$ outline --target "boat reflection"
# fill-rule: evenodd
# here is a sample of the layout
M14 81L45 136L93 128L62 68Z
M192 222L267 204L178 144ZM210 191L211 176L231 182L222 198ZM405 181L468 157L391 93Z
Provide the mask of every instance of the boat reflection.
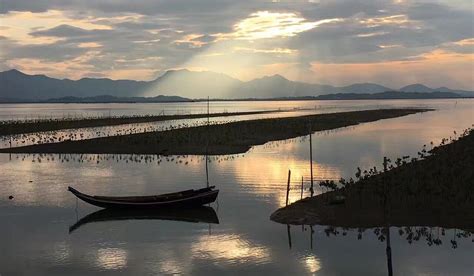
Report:
M159 220L178 221L196 223L219 224L219 220L217 214L213 208L208 206L202 206L197 208L187 209L151 210L137 210L129 209L131 210L113 209L103 209L87 215L80 219L73 225L69 227L69 233L71 233L83 226L90 223L113 221L134 220Z

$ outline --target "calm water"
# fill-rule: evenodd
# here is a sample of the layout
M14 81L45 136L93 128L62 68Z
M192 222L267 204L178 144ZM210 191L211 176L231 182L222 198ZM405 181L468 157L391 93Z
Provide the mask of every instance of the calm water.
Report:
M172 114L202 114L207 112L207 103L203 102L195 103L176 103L162 104L158 103L144 104L4 104L0 105L0 121L19 120L29 120L33 119L46 120L54 118L86 118L95 117ZM280 110L285 112L277 112L239 116L225 117L213 117L209 119L212 124L221 124L236 121L295 116L336 112L401 107L423 107L442 108L446 106L444 101L411 101L403 100L383 101L366 100L362 101L271 101L249 102L211 102L210 113ZM59 142L64 139L77 140L134 133L166 130L170 128L177 128L202 125L208 123L206 118L199 119L174 120L103 127L83 128L79 130L69 129L58 131L42 132L0 137L0 148L14 147L34 144Z
M13 120L36 119L93 117L133 115L158 115L164 113L165 115L207 113L207 102L190 102L188 103L139 103L131 104L127 103L99 104L0 104L0 121L5 120ZM358 101L265 101L249 102L245 101L241 102L210 102L210 113L229 112L238 112L253 111L301 108L306 108L315 109L317 113L353 110L383 108L388 108L398 106L428 106L443 104L444 100L429 101L423 100L392 100L388 101L366 100Z
M84 216L99 210L76 200L66 189L70 185L87 193L112 195L165 193L181 189L204 187L206 180L203 157L189 156L164 157L75 155L0 155L0 275L114 275L118 272L134 275L186 274L205 275L239 274L244 275L387 275L387 263L384 242L380 242L372 230L365 231L359 241L355 229L336 236L326 234L326 226L314 226L312 235L309 227L290 227L291 249L286 225L280 225L269 220L270 213L285 204L287 172L291 168L293 184L289 200L294 201L300 198L299 187L302 175L308 188L309 170L309 143L307 137L269 143L254 148L246 154L211 158L209 178L211 185L216 185L221 191L217 202L211 205L219 219L219 224L158 220L143 220L107 221L84 224L70 234L68 228ZM369 101L341 102L341 107L333 106L330 110L370 108L377 106L420 106L437 107L437 111L380 121L334 131L313 134L313 154L316 179L336 179L353 175L357 167L380 166L383 156L415 155L422 146L443 139L474 124L474 101L419 101ZM447 229L442 237L443 244L429 246L423 238L410 244L398 232L399 228L391 228L392 258L395 275L474 275L472 259L474 248L473 237L457 237L458 247L453 250L450 241L459 230ZM267 103L225 103L229 111L240 110L247 104L256 110L268 108ZM316 102L276 102L277 106L313 106ZM14 200L8 200L9 195L15 196Z

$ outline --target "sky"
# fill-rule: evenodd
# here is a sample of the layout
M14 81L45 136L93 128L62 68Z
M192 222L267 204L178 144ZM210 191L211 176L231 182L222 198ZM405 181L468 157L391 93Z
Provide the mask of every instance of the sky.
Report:
M44 74L52 77L78 79L85 77L104 77L116 79L153 80L168 70L184 68L197 71L215 71L245 81L269 75L279 74L291 80L343 86L354 83L372 82L395 88L414 83L422 83L432 87L445 87L474 90L474 5L472 0L314 0L307 1L189 0L120 0L108 1L86 0L0 0L0 70L17 69L29 74Z

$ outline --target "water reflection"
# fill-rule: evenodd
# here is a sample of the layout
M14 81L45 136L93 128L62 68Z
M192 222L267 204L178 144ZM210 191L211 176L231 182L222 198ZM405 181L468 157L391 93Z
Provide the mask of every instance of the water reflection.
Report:
M474 243L474 229L469 230L453 228L447 228L436 226L409 226L397 227L391 226L368 228L343 226L345 227L318 225L312 225L310 233L311 238L309 246L313 251L313 239L321 241L325 238L333 239L340 238L345 243L351 243L356 240L360 242L362 239L375 240L385 244L385 250L378 253L385 256L386 262L386 271L389 276L394 275L394 271L396 272L399 267L393 265L394 261L392 256L393 254L392 248L393 238L398 245L396 249L400 249L400 242L405 242L410 245L417 243L423 243L427 246L434 249L441 247L439 250L443 250L448 245L452 250L456 250L461 243L465 245L470 242ZM319 260L315 255L301 256L302 263L308 268L309 272L313 273L321 268ZM290 232L291 226L287 224L289 250L291 248L293 231ZM319 229L319 231L313 231L313 227ZM307 230L303 224L303 226L304 232Z
M97 252L97 256L96 263L100 268L108 270L116 270L124 268L127 266L128 254L126 250L119 248L100 248Z
M290 226L292 249L288 249L287 227L270 222L267 217L285 202L287 173L290 168L294 178L289 200L300 199L301 175L305 180L305 194L308 188L309 164L309 140L300 138L260 145L244 155L211 158L210 175L213 184L219 187L219 224L212 224L211 235L207 224L156 220L109 221L86 223L69 236L67 228L77 222L74 211L76 200L67 190L68 184L95 194L129 195L157 194L202 187L205 182L203 158L192 156L152 156L70 155L36 156L14 155L9 162L9 156L0 154L0 201L2 225L0 232L1 255L0 266L2 275L82 275L86 274L103 275L125 272L131 275L183 274L208 275L221 275L225 272L246 275L258 274L271 275L383 275L387 273L386 240L382 243L374 232L383 233L383 226L346 229L345 225L327 226L298 226ZM314 179L328 179L352 176L357 167L368 168L381 164L383 156L415 155L422 145L470 126L474 112L473 104L460 104L455 110L447 100L447 105L438 111L376 122L325 133L313 134ZM398 275L472 275L473 236L466 233L454 225L403 227L399 224L391 227L391 244L394 273ZM81 213L88 214L98 210L80 203ZM416 101L430 106L434 101ZM433 244L428 246L430 233ZM15 195L13 200L8 200L8 195Z
M270 261L271 257L269 249L255 242L252 242L237 234L216 234L218 235L200 236L196 243L192 245L191 250L195 258L202 259L212 259L221 262L232 264L245 263L246 265L253 264L263 264Z
M155 271L158 271L167 275L179 275L183 274L183 264L182 264L175 260L171 259L167 260L164 260L160 262L159 262L158 266Z
M308 272L313 274L319 271L321 268L320 260L315 255L311 254L310 255L304 256L302 259L302 261L303 265L307 268Z
M111 209L103 209L87 215L83 217L73 225L69 227L69 233L70 233L83 226L90 223L115 221L134 220L165 220L198 223L206 223L219 224L219 220L216 212L212 207L202 206L201 207L189 209L147 210L133 210Z
M54 260L54 261L60 264L66 264L69 260L71 256L71 251L70 246L66 243L62 241L63 242L58 242L53 245L52 256L53 254Z
M185 103L120 103L104 104L100 103L94 104L2 104L2 109L0 109L0 120L48 119L53 118L99 117L114 116L119 116L173 114L186 114L207 113L207 102L187 102ZM386 100L382 101L376 100L336 101L257 101L253 102L247 101L237 101L211 102L210 107L212 113L255 111L261 110L292 109L297 108L306 109L308 108L315 109L320 112L333 112L350 110L371 109L390 108L394 106L437 106L442 105L447 102L454 104L457 100L451 100Z

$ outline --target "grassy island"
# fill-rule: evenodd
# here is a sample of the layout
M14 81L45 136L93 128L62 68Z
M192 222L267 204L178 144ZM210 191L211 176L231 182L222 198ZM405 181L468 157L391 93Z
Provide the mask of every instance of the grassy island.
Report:
M84 118L72 118L56 119L34 120L12 121L6 121L0 122L0 136L31 133L69 129L75 129L95 127L114 126L119 125L145 123L174 120L189 119L195 119L211 117L225 117L249 115L267 114L270 113L295 111L293 110L267 110L263 111L233 112L210 113L209 115L205 113L173 115L151 115L106 117Z
M307 135L311 132L334 129L378 120L398 117L416 113L429 111L429 109L381 109L379 110L371 110L312 115L304 116L242 121L221 124L184 128L153 132L99 138L76 141L68 141L57 143L41 144L4 149L0 149L0 153L83 153L106 154L146 154L179 155L187 154L200 155L208 154L215 155L244 153L255 145L260 145L270 141L282 140Z

